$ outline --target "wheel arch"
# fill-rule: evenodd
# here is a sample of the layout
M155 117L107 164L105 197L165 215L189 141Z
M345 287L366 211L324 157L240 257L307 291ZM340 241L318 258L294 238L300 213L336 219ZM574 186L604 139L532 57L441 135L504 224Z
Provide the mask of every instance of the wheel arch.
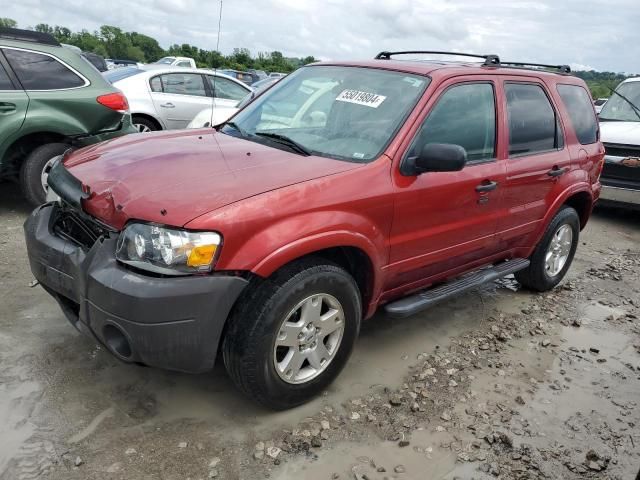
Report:
M152 122L157 126L158 130L163 130L165 129L163 125L160 121L159 119L148 113L141 112L131 113L132 121L132 123L135 123L135 119L136 117L141 118L148 120Z
M0 169L1 176L7 176L12 177L18 175L22 161L32 152L37 148L48 143L66 143L71 144L71 138L63 134L53 131L39 131L23 135L13 141L7 148L1 156Z
M564 200L563 205L567 205L570 206L576 210L580 218L580 222L581 230L585 228L593 208L593 197L587 190L582 190L572 194Z

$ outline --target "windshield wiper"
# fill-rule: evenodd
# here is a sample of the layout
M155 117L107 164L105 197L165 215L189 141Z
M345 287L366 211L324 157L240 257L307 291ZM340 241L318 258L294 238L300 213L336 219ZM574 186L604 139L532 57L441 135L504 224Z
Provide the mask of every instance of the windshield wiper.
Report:
M312 154L310 150L305 147L294 140L284 135L276 133L268 132L255 132L255 135L271 139L281 144L285 145L289 147L293 150L305 156L309 156Z
M630 100L625 96L621 94L615 90L609 87L609 89L612 93L617 95L625 101L631 106L633 111L640 121L640 109Z

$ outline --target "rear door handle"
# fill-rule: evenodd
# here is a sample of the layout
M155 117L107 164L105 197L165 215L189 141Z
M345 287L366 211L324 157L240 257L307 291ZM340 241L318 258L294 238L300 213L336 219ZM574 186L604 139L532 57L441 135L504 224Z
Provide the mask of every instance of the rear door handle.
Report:
M175 105L172 103L167 103L159 105L164 108L175 108Z
M488 180L475 187L475 190L479 193L492 191L496 189L498 185L498 183L494 181L488 181Z
M558 177L562 175L568 171L568 167L559 168L558 166L554 166L552 169L547 172L547 175L551 177Z

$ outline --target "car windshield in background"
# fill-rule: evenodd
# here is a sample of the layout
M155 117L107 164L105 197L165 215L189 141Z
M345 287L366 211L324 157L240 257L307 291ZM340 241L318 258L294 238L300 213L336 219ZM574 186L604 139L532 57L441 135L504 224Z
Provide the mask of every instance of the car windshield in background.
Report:
M125 79L143 72L143 70L133 67L126 67L108 71L103 73L104 78L112 84L118 81Z
M235 116L232 123L223 127L222 132L262 143L299 152L304 151L317 155L358 162L366 162L378 157L409 113L413 108L429 83L429 78L417 75L358 67L315 66L302 68L282 80Z
M622 84L613 92L608 100L604 105L598 118L602 121L627 121L640 122L640 82L628 82Z

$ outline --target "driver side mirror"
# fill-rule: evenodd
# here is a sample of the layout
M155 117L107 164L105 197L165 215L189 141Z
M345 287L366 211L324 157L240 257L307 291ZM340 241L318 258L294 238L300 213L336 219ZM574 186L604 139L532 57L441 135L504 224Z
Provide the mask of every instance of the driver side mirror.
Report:
M466 150L462 146L451 144L427 143L422 148L418 155L407 158L403 165L401 173L408 176L419 175L426 172L453 172L462 170L466 164L467 156Z

